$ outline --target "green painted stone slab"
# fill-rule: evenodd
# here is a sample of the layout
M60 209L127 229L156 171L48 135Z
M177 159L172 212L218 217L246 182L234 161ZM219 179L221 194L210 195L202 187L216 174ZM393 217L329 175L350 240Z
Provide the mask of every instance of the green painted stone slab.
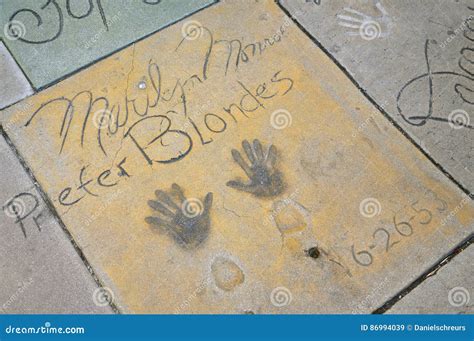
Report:
M0 0L0 11L1 37L35 88L42 88L63 77L139 39L181 19L215 2L214 0L123 0L119 1L107 0L26 0L22 1L10 0Z

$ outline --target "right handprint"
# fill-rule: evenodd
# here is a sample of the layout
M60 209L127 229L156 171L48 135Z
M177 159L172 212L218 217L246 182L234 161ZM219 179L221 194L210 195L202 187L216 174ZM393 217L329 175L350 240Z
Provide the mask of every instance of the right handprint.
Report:
M227 181L227 186L231 187L238 190L250 193L257 197L274 197L280 194L284 191L285 187L282 174L276 169L277 153L276 147L271 145L265 153L259 140L255 139L252 146L246 139L242 143L243 149L250 163L250 165L244 160L240 152L234 149L232 151L232 156L235 161L244 171L249 179L249 181L245 182L238 180Z

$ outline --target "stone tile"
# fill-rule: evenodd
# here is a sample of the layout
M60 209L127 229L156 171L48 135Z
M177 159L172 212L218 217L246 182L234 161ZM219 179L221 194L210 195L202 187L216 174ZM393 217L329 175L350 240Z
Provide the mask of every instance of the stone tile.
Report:
M0 136L0 202L3 208L0 214L0 229L2 236L0 243L0 313L31 313L111 313L109 306L101 306L100 295L96 284L64 232L51 214L4 138ZM96 293L98 305L94 303L94 293Z
M0 40L0 109L16 102L24 98L33 93L33 91L30 85L20 69L4 45Z
M428 278L411 292L391 308L387 313L402 314L474 314L474 268L472 262L474 255L474 247L472 245L452 259L452 261Z
M280 0L282 4L297 20L354 78L359 85L438 163L469 191L474 193L474 134L473 95L472 38L474 34L474 8L471 1L463 0L454 2L439 0L430 2L428 10L426 2L419 0L382 1L374 0L361 1L321 0L320 5L304 0Z
M274 2L226 2L219 3L102 61L64 81L4 111L8 119L7 130L88 259L114 295L123 311L142 313L244 313L326 313L371 312L388 300L474 230L474 204L410 143L366 99L328 57L305 36ZM269 159L246 170L253 180L249 183L236 161L244 153L241 141L259 139ZM173 206L161 192L156 199L156 189L172 193ZM253 151L261 159L258 142ZM184 201L175 183L184 191Z
M0 27L5 43L23 69L35 88L41 88L99 59L200 9L212 3L214 0L141 0L137 1L131 0L117 1L105 0L75 1L57 0L45 2L34 0L27 0L20 2L12 0L1 0Z

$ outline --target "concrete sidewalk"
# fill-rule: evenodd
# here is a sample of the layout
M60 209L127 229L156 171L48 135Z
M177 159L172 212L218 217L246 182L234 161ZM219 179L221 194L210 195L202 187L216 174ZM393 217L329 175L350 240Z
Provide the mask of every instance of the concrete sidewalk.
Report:
M440 1L421 22L414 14L426 11L420 1L394 3L370 1L362 9L357 2L250 1L190 2L187 8L166 2L149 5L164 14L141 28L139 19L120 15L118 9L107 7L108 18L117 17L110 29L99 35L91 48L84 48L97 27L79 35L79 21L66 19L67 32L56 43L66 56L82 53L75 61L38 46L21 47L22 39L9 39L0 64L7 90L0 117L4 135L0 186L4 213L0 226L5 231L0 302L14 312L167 313L373 313L472 313L473 283L469 258L474 227L474 205L472 201L472 107L463 88L450 84L429 94L415 80L416 90L403 93L404 84L428 71L419 53L437 39L437 63L451 70L459 59L456 53L466 45L461 36L471 27L464 2L450 6ZM443 31L434 23L442 13L442 25L452 28L455 36L440 49L440 43ZM370 21L376 31L374 38L360 26ZM419 114L424 103L433 103L428 114ZM138 13L150 1L134 4ZM13 21L6 20L7 33L12 34ZM87 8L74 8L71 13L89 13ZM8 2L8 13L21 9ZM59 294L51 298L52 287ZM21 37L34 33L27 29Z

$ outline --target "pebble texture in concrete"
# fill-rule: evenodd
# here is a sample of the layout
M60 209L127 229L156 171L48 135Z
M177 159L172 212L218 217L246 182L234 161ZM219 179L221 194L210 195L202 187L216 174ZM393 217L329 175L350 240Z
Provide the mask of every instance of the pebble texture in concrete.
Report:
M117 303L124 311L140 313L244 313L367 313L376 309L410 283L453 246L466 238L474 229L474 205L370 103L325 54L309 40L273 2L228 1L217 4L106 59L5 111L12 140L30 165L67 226L100 277L113 290Z
M40 313L113 313L106 301L101 299L101 293L87 269L63 231L51 214L4 138L0 136L0 203L2 207L0 214L0 229L2 236L0 240L0 314L25 313L35 314Z
M214 0L126 0L122 1L104 0L78 1L55 0L49 1L26 0L21 2L13 0L1 0L0 5L0 21L1 33L6 44L23 69L35 88L41 88L84 66L129 44L212 3Z
M280 0L282 4L312 36L316 38L333 57L348 70L358 83L426 152L470 192L474 192L474 81L473 53L474 41L474 3L468 0L450 1L438 0L427 2L420 0L401 0L395 1L379 0L322 0L319 5L312 1L298 0Z
M33 93L33 91L28 81L3 43L0 40L0 109L5 107L20 100ZM0 123L1 121L1 115L0 117Z
M474 259L474 246L472 245L455 257L452 261L428 278L421 284L390 309L386 313L401 314L474 314L474 268L472 260Z

